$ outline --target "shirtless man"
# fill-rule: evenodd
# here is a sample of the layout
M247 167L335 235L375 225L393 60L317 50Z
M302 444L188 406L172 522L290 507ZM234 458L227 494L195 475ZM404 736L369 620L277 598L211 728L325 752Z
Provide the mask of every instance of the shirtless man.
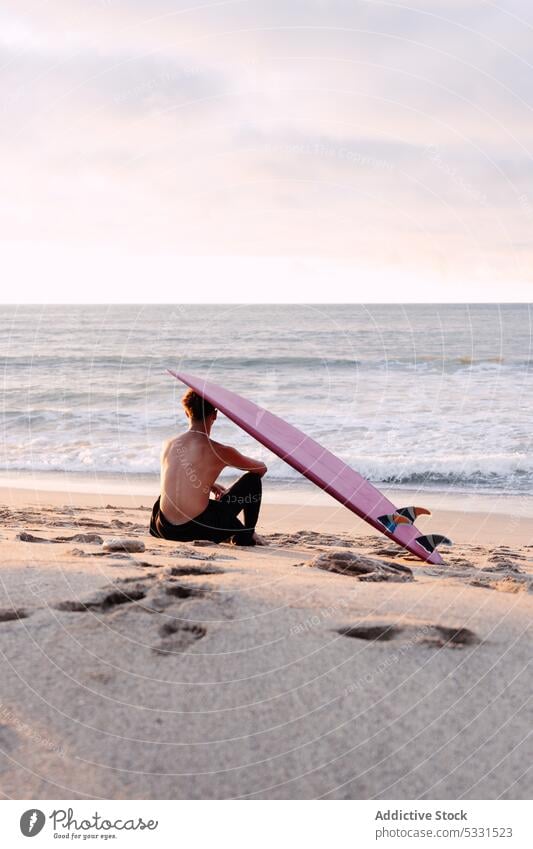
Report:
M154 505L150 526L150 534L162 538L184 541L203 539L214 542L231 541L238 545L263 545L264 541L255 531L261 503L262 485L261 479L268 469L264 463L245 456L235 449L212 440L210 432L217 415L216 408L192 390L188 390L181 400L190 423L188 431L164 443L161 456L161 494ZM230 489L226 489L215 481L226 466L247 472ZM236 517L242 510L243 522Z

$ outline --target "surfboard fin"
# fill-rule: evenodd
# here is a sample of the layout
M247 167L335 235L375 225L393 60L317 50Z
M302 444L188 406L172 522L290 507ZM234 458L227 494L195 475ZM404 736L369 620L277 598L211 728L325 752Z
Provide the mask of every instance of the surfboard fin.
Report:
M399 524L411 524L410 519L402 515L398 511L391 514L386 514L382 516L378 517L378 521L390 532L393 533Z
M432 553L440 544L447 545L453 545L452 541L445 536L432 534L417 537L415 541L429 552Z
M423 507L409 506L407 507L400 508L393 513L384 515L378 518L379 522L384 525L389 532L394 532L397 526L401 524L413 524L418 516L423 515L430 515L431 511Z
M399 515L405 517L409 519L411 524L415 522L417 517L421 515L431 515L431 511L425 508L421 507L411 506L400 508L395 513Z

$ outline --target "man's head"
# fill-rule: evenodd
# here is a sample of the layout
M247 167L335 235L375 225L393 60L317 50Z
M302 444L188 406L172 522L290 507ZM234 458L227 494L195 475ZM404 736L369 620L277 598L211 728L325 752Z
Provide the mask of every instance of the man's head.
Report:
M189 389L182 398L182 404L188 418L192 421L200 423L213 422L217 414L217 410L210 402L203 398L191 389Z

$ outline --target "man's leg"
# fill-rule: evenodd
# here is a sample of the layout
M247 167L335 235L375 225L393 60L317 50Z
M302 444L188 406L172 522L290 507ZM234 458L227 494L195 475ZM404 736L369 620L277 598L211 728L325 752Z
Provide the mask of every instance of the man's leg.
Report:
M218 543L225 541L232 535L233 530L244 529L241 523L228 512L226 507L211 499L207 509L195 519L180 525L172 525L160 511L160 501L159 497L153 507L150 525L150 535L169 540L188 542L199 539L203 539Z
M198 539L207 539L218 543L232 539L238 545L254 545L253 534L248 531L227 504L223 503L219 500L210 499L206 510L188 524L193 528L191 538Z
M151 535L155 537L161 537L159 530L157 526L157 519L159 514L160 504L160 496L156 501L153 506L150 522L149 530Z
M261 504L262 492L262 481L261 476L255 473L247 472L235 482L219 501L227 507L230 514L235 517L242 511L244 520L243 531L238 534L239 539L243 540L243 544L251 544L258 518Z

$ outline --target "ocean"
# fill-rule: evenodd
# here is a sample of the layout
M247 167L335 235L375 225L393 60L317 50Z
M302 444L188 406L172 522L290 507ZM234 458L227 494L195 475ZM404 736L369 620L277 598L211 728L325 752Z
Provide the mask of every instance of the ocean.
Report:
M164 371L171 367L204 376L252 399L306 431L377 484L409 488L533 494L533 305L522 304L501 305L218 305L0 306L0 356L2 381L0 472L73 473L94 477L157 475L161 442L185 426L179 400L184 388ZM295 487L303 478L220 415L213 435L267 461L269 483Z

